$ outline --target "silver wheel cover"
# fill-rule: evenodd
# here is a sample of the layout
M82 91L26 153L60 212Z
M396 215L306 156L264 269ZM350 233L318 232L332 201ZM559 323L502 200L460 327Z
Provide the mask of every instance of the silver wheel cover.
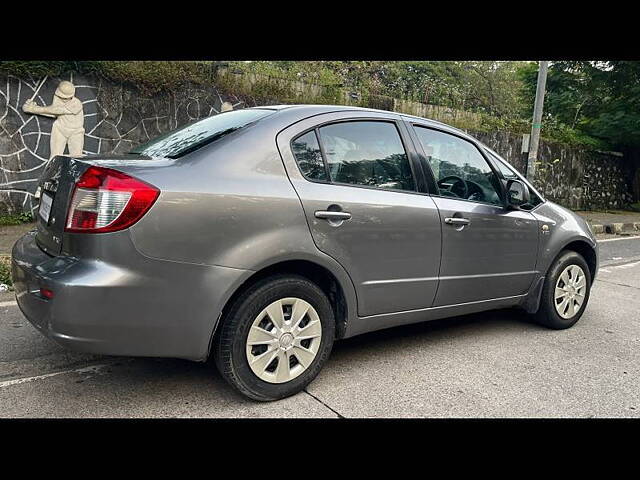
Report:
M265 382L274 383L285 383L299 376L310 366L317 354L321 343L322 327L318 314L312 305L299 298L290 297L276 300L259 313L250 327L246 342L246 355L249 366L255 375Z
M587 285L585 273L581 267L577 265L569 265L563 271L558 278L555 288L554 297L554 305L557 312L563 319L571 319L577 314L584 303Z

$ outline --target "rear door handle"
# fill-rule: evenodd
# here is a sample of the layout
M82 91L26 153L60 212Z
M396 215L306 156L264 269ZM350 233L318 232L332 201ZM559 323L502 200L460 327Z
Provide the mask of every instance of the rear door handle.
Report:
M315 217L320 219L335 220L347 220L351 218L351 213L347 212L339 211L315 211Z
M451 225L457 225L457 226L470 224L470 220L466 218L450 217L446 217L448 218L445 218L444 222Z

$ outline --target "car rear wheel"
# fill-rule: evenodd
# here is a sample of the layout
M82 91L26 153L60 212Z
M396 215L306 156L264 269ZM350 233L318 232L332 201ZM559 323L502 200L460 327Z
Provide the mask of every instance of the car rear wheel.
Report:
M580 318L584 312L589 299L591 284L591 277L589 267L581 255L572 251L566 251L559 256L552 265L546 278L541 297L539 309L535 316L536 322L553 329L564 329L573 326Z
M335 334L335 322L332 307L327 297L319 287L304 277L293 275L279 275L259 281L244 292L234 301L223 319L215 338L214 358L219 371L228 382L243 394L255 400L264 401L276 400L300 392L315 378L330 354Z

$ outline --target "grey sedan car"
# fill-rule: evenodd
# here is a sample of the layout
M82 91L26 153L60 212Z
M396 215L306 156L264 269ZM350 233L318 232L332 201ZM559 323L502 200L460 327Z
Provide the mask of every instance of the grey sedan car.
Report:
M18 305L31 323L44 334L70 348L107 355L179 357L203 362L211 356L227 381L245 395L256 400L275 400L299 392L316 376L328 358L334 340L394 326L500 308L520 307L547 328L562 329L574 325L585 311L598 263L597 243L585 220L546 199L499 155L464 132L435 121L391 112L340 106L299 105L252 108L223 113L195 122L155 139L125 155L57 156L48 163L39 182L40 200L37 229L25 235L14 245L12 267Z

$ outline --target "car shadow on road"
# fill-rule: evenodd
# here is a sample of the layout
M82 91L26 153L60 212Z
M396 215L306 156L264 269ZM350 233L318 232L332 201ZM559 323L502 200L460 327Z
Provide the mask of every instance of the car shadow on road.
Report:
M532 322L521 309L509 308L441 319L421 322L375 331L339 341L334 347L335 351L346 350L369 346L374 349L381 343L388 345L394 342L409 338L423 337L428 340L467 334L471 327L476 326L489 330L496 328L504 329L506 325L538 329L538 325Z
M505 328L530 329L536 330L542 328L529 320L521 309L509 309L497 310L416 323L377 331L342 340L336 342L333 349L334 354L344 354L360 352L368 350L377 351L382 345L386 349L403 348L401 344L408 339L415 341L428 343L451 339L458 336L475 335L480 331L484 334L490 335L496 330L504 331ZM215 377L215 383L226 384L218 372L211 357L207 362L200 363L177 359L145 359L173 370L187 369L193 374L208 378Z
M156 398L160 395L185 395L192 398L195 403L208 402L218 405L225 405L231 415L235 408L242 408L257 404L239 394L222 378L211 359L200 363L181 359L155 358L102 357L111 363L104 381L116 390L123 393L143 386L148 398ZM340 364L355 356L365 356L364 361L378 362L378 356L374 355L382 349L389 354L402 354L407 342L428 348L442 342L447 342L471 335L494 335L497 330L514 329L525 330L541 328L527 320L521 310L513 309L506 309L424 322L377 331L336 342L331 360L325 368L324 375L331 374L332 365Z

